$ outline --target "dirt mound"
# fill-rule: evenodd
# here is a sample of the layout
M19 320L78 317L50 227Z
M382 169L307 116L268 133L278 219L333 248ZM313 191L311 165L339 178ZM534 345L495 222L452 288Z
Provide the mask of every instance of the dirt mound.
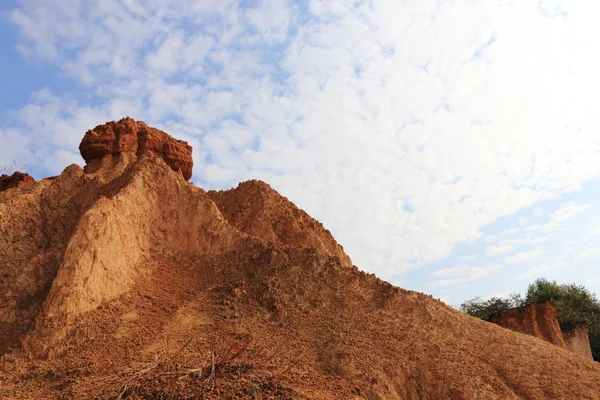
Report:
M557 320L558 313L550 300L542 303L536 303L524 306L501 311L490 317L489 321L513 331L522 333L536 337L553 344L566 350L566 346L560 326Z
M344 265L352 266L350 259L344 252L343 248L335 240L329 231L324 228L322 224L297 207L285 197L282 196L265 183L257 180L250 180L239 184L236 188L223 191L209 191L208 195L217 205L230 224L241 231L251 236L258 237L270 242L291 246L302 246L313 247L325 254L338 257Z
M157 129L149 127L143 122L127 117L116 122L112 121L88 131L85 135L79 147L82 156L86 162L86 172L95 172L105 157L126 153L138 155L145 151L151 151L163 159L173 170L181 172L186 180L191 179L193 166L192 149L186 142L174 139L166 133Z
M13 175L8 175L4 174L0 176L0 192L16 187L20 185L27 184L35 182L35 179L26 173L22 173L17 171L12 174Z
M567 350L568 350L576 354L580 355L589 359L593 359L589 338L589 332L587 328L583 327L576 327L569 330L564 330L563 335L564 339Z
M207 193L187 182L151 150L138 153L117 153L87 172L76 166L69 167L58 177L0 193L0 276L2 280L0 323L2 337L11 338L0 351L0 398L36 399L65 398L126 398L165 399L198 398L437 399L600 398L600 366L543 341L465 315L424 294L402 290L354 268L327 230L261 182L247 182L232 191Z

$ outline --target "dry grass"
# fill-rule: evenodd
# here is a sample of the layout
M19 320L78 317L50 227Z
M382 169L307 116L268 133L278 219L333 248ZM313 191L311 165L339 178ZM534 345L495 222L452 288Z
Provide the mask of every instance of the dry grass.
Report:
M283 341L266 352L250 334L241 340L229 337L207 349L193 350L192 346L197 336L192 334L177 351L170 355L168 351L168 339L164 340L164 348L149 361L135 363L129 368L105 382L104 393L118 393L109 398L116 400L144 398L168 399L171 393L182 393L187 387L190 392L209 394L219 387L220 383L229 384L236 381L256 386L257 394L265 389L259 387L267 378L269 386L280 387L279 381L289 371L291 364L281 366L272 361L280 357L286 345ZM159 393L148 394L146 388L162 388Z

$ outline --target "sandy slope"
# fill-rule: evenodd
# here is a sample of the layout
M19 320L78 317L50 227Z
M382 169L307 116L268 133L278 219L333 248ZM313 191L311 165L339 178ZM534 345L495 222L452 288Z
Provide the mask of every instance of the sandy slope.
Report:
M327 230L265 184L252 180L231 191L209 194L187 182L159 158L146 152L136 159L123 154L106 159L94 174L85 174L78 166L70 166L58 177L0 193L0 274L2 281L0 324L2 339L0 369L0 398L36 399L73 398L238 398L499 399L522 398L600 399L600 366L550 344L467 316L423 294L402 290L356 269Z

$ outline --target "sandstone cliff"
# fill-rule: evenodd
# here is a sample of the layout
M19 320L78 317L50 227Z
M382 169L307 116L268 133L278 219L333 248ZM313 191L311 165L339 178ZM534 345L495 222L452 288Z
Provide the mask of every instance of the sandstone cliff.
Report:
M489 320L494 323L511 330L536 337L546 341L566 350L566 346L560 326L556 318L559 315L551 302L547 301L542 303L536 303L521 307L509 309L495 314Z
M558 398L600 399L600 366L550 344L468 316L426 295L397 288L353 267L342 249L322 226L262 182L248 182L231 191L209 193L187 182L186 174L163 153L139 146L122 144L124 138L143 125L129 120L96 128L96 132L114 131L118 146L98 134L102 147L88 138L81 149L110 148L109 152L88 153L86 170L71 165L59 176L0 193L0 297L0 334L7 339L0 350L0 398L147 398L200 398L433 399L535 399Z
M539 338L554 345L593 360L587 329L582 327L576 327L563 331L557 319L559 314L550 300L542 303L536 303L499 312L490 317L490 321L505 328Z
M587 328L583 327L577 327L570 329L563 331L563 335L566 347L566 349L574 353L582 356L589 359L593 359L589 338L589 333Z

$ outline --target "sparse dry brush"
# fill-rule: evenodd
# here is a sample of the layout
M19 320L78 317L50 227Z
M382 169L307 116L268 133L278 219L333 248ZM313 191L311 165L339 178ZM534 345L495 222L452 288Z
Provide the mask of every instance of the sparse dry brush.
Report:
M193 345L198 335L193 335L175 352L170 355L166 347L155 355L151 361L136 363L107 383L107 392L118 393L111 396L110 400L135 399L141 398L150 399L169 399L181 398L179 394L187 392L194 398L201 398L219 396L219 388L223 385L239 387L242 392L246 392L253 398L261 398L265 391L273 391L279 394L277 398L290 398L290 391L279 384L280 379L287 373L292 365L280 362L286 342L282 341L267 351L254 336L248 335L242 338L227 336L210 348L201 349ZM274 336L265 341L272 344Z
M19 165L16 161L13 161L12 163L4 165L0 167L0 174L10 174L16 171L25 171L29 168L27 164L23 164Z

